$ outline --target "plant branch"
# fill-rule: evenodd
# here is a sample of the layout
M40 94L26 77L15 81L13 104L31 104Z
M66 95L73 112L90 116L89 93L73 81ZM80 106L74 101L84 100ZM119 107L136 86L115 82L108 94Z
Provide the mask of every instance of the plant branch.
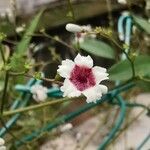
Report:
M57 42L65 46L70 49L74 50L75 52L75 49L71 46L69 45L65 42L59 39L55 38L52 36L44 32L42 32L42 34L35 33L33 34L28 35L30 36L43 37L45 37Z
M6 110L3 114L3 116L8 116L18 113L22 113L27 111L34 110L49 106L59 103L65 102L71 100L77 99L77 97L73 97L75 98L64 98L56 100L54 100L46 102L31 106L26 107L13 110L7 111Z
M129 61L131 65L132 73L132 78L136 77L135 76L135 72L134 63L128 54L123 48L123 47L118 44L117 41L112 38L111 38L108 36L104 34L99 34L106 38L111 40L120 50L124 53L126 57Z
M48 82L55 83L59 85L63 85L63 83L59 81L54 80L56 79L51 79L43 77L39 77L41 78L38 80L42 80ZM35 78L34 75L26 74L23 75L30 78Z
M34 75L28 74L25 72L17 72L19 73L15 72L9 72L10 75L15 76L23 76L31 78L35 78L35 76ZM63 85L63 83L59 81L54 80L56 79L51 79L43 77L42 78L41 76L39 80L43 80L43 81L55 83L59 85Z
M125 51L123 47L118 44L118 42L111 37L105 34L100 32L97 33L93 32L88 33L91 34L98 34L103 37L107 39L108 39L118 47L122 52L123 53L124 53L129 62L130 62L132 71L132 78L136 77L135 76L135 71L134 62L130 57L126 51Z
M2 115L3 111L3 110L6 98L7 89L9 77L9 73L10 72L6 71L5 76L4 88L2 96L1 106L1 110L0 111Z
M0 51L2 59L5 65L6 62L3 50L2 44L0 42Z
M67 0L70 11L72 16L71 16L74 22L76 21L74 12L71 2L71 0Z

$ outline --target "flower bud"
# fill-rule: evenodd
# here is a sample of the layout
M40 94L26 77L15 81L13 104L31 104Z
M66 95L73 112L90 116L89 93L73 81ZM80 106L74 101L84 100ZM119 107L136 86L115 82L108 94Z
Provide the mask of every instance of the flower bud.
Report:
M67 24L65 28L66 28L67 31L75 33L80 32L82 32L83 28L81 26L74 24L70 23L68 24Z
M42 102L46 100L47 99L47 95L48 89L45 87L41 85L37 84L33 85L31 88L31 92L33 95L33 99L38 102Z

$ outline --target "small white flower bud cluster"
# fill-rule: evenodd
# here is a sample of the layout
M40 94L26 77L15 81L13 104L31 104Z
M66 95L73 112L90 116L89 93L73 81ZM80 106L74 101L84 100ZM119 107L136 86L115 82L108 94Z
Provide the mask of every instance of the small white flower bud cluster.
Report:
M3 138L0 138L0 150L6 150L6 146L4 146L5 144L5 142Z
M67 123L67 124L60 126L59 130L62 132L65 132L73 128L73 125L71 123Z
M48 89L45 87L41 85L37 84L33 85L31 88L31 92L33 95L33 99L38 102L42 102L46 100L47 99L47 95Z

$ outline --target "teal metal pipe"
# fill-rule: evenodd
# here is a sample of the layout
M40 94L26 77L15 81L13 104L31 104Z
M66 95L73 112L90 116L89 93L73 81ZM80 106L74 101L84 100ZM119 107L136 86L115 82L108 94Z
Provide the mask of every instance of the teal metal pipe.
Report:
M109 136L106 136L100 145L99 144L98 150L105 150L107 145L108 145L116 134L120 128L122 124L125 117L126 107L125 103L121 96L117 95L116 98L118 102L120 105L120 113L118 119L117 119L115 124L113 128L108 135Z

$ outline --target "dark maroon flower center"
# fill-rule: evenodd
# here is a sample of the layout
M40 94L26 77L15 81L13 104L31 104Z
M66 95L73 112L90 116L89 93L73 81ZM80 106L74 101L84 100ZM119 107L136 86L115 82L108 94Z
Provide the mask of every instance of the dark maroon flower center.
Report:
M70 80L79 91L82 91L88 88L92 87L96 84L94 75L93 74L92 69L85 66L81 66L75 65L75 66L72 71L71 73Z

